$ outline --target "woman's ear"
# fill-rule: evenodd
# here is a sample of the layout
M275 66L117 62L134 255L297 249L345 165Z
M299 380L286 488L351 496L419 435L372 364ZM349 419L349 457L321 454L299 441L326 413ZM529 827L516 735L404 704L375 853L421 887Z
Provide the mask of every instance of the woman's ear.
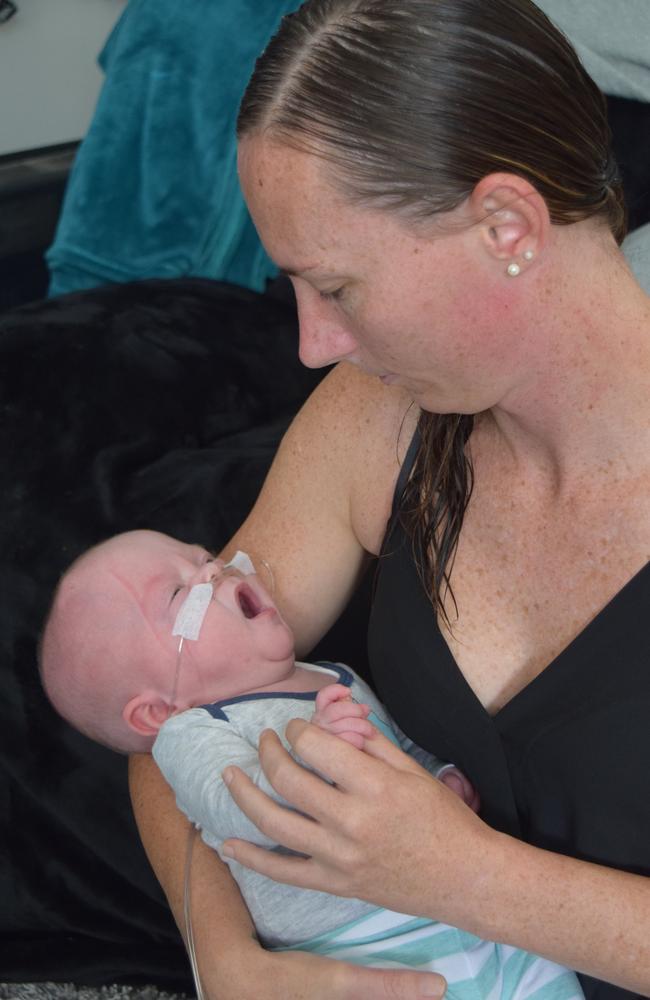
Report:
M538 257L546 243L551 222L546 203L535 187L525 179L513 174L495 173L483 178L476 186L470 196L470 207L479 227L481 241L486 251L495 262L508 261L507 273L516 275Z
M169 717L171 713L171 707L168 701L152 691L144 691L131 699L124 708L122 714L123 719L131 729L142 735L155 735L163 724Z

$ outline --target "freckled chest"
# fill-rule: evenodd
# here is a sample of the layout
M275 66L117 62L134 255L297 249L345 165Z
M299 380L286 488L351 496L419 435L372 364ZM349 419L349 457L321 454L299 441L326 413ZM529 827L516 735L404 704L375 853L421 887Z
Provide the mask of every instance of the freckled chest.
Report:
M468 509L454 567L452 583L460 614L452 635L442 632L458 665L481 702L491 711L496 711L545 669L644 565L650 557L650 481L618 483L604 473L573 498L551 507L536 504L525 484L509 484L507 491L496 481L484 484Z

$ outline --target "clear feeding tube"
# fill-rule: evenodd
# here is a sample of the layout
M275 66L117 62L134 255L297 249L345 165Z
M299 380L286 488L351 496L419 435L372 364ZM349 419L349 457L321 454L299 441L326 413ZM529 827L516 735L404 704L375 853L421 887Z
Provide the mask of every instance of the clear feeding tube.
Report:
M190 825L188 833L184 877L184 898L183 902L184 912L184 920L186 935L186 948L190 962L197 1000L206 1000L201 985L194 944L191 910L191 867L194 841L198 831L196 826Z

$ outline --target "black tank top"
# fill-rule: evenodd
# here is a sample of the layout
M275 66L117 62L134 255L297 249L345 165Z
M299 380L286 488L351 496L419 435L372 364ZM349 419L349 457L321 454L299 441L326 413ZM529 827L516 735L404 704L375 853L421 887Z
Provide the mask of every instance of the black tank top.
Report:
M458 766L481 792L481 815L491 826L545 849L650 876L650 568L649 562L545 670L492 717L467 684L439 629L431 605L418 576L410 542L401 523L399 502L415 452L415 438L400 475L393 512L379 561L369 625L369 660L378 694L400 727L419 745ZM622 1000L637 995L581 975L581 984L589 1000Z

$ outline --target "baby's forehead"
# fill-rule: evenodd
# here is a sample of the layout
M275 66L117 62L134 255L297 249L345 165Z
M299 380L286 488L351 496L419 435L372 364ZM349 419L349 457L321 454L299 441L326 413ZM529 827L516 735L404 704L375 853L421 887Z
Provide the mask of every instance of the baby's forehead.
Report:
M59 605L71 615L86 611L101 614L102 620L126 614L134 620L137 612L141 618L143 580L151 574L145 562L135 553L127 550L119 551L98 548L84 557L72 566L62 582Z
M173 571L178 564L178 559L186 555L187 545L169 537L155 532L145 531L135 531L112 538L89 551L80 561L80 569L89 572L97 571L117 575L136 574L140 576L148 574L160 574Z
M157 532L139 531L114 537L90 550L71 567L65 583L68 599L72 593L76 595L75 606L102 612L102 621L124 615L132 625L139 616L141 624L156 632L168 624L167 609L181 575L180 571L183 561L191 559L194 547Z
M139 603L134 589L125 584L125 579L111 571L108 566L103 566L101 561L74 568L62 586L60 604L69 618L86 612L100 616L103 620L127 614L134 619Z

